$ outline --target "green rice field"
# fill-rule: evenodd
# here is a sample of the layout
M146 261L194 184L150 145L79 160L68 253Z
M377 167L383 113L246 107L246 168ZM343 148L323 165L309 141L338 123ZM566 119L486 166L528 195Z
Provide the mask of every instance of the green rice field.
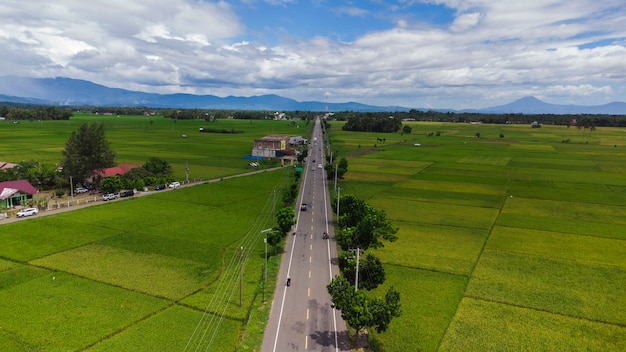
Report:
M369 332L372 349L378 351L626 351L626 162L626 129L601 128L591 132L563 126L544 126L534 130L528 125L497 125L409 122L413 132L409 135L347 132L341 131L341 122L333 122L329 134L334 157L349 160L348 173L338 183L342 195L349 193L362 198L375 207L386 211L388 217L399 229L397 241L375 251L384 263L387 273L386 287L393 284L401 293L403 315L393 321L386 333ZM378 288L373 294L382 294L386 288Z
M479 125L460 123L410 122L411 135L341 132L341 122L332 121L328 134L334 158L346 158L349 163L345 178L337 182L342 194L353 194L385 212L399 232L397 241L375 251L385 265L387 280L371 294L382 295L391 284L400 291L403 315L393 320L387 333L369 332L373 351L626 351L626 128L599 128L592 132L563 126ZM269 308L263 285L264 246L261 230L272 226L273 190L287 188L292 168L277 170L138 197L12 223L0 223L0 351L258 351ZM250 154L253 140L269 134L306 135L310 127L303 122L220 120L214 124L201 121L172 121L157 116L123 117L78 114L69 121L0 123L0 161L34 160L57 164L66 139L82 122L103 121L119 163L143 163L153 155L172 163L176 177L183 180L187 164L191 178L217 179L250 171L243 156ZM273 288L280 256L270 255L268 288ZM198 133L200 127L243 130L242 134ZM245 265L240 307L238 268L241 260Z
M253 121L221 120L209 127L243 130L241 134L198 133L198 128L209 125L203 121L172 121L157 117L107 117L79 114L72 121L0 123L0 135L5 143L0 144L0 161L34 160L49 163L58 162L65 142L72 130L84 122L104 121L108 137L120 163L143 163L153 155L172 163L177 179L185 176L185 162L190 166L190 178L213 179L218 181L175 190L163 191L46 216L42 213L25 221L0 223L0 351L135 351L252 350L258 346L258 324L246 322L253 312L263 327L271 293L266 287L274 287L280 256L269 254L269 281L264 285L262 279L265 255L261 230L272 226L272 215L283 190L287 188L293 175L293 167L264 172L269 165L261 165L261 173L249 176L220 180L223 177L251 171L243 156L250 154L254 139L270 134L305 135L309 127L293 125L285 121ZM239 301L239 266L244 265L242 306Z

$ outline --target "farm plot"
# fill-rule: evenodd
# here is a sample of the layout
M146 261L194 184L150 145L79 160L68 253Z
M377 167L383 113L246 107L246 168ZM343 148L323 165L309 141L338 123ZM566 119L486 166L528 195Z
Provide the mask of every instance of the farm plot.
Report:
M41 270L37 278L0 290L0 315L4 334L0 338L8 341L7 345L26 346L26 350L32 349L41 350L80 350L123 329L134 321L140 320L169 305L167 301L63 273ZM1 281L6 273L0 276Z
M403 221L410 221L427 224L436 224L444 226L453 226L485 229L489 229L498 216L498 209L450 204L445 204L425 201L401 200L377 195L368 202L377 208L386 210L388 219Z
M172 306L144 320L90 348L86 351L100 352L111 351L142 351L146 352L161 351L167 346L167 350L176 351L184 351L189 341L189 332L194 330L198 321L202 320L202 313L185 307L177 306ZM211 338L215 339L212 345L214 350L221 351L231 350L233 346L237 345L237 336L240 323L228 319L221 322L221 329L227 333L211 336L206 336L203 345L207 345Z
M386 244L383 248L377 249L376 254L386 263L407 267L419 268L441 272L464 275L470 274L480 253L488 234L488 230L425 224L403 221L397 223L399 230L398 234L399 240L395 242Z
M624 128L582 133L557 126L548 126L539 130L517 125L497 126L449 124L410 123L416 133L397 143L378 146L378 153L354 155L355 173L365 172L369 181L385 176L375 165L388 159L416 162L415 173L402 180L391 179L383 186L369 187L382 182L364 181L348 172L339 185L344 192L368 196L367 202L378 209L383 209L394 225L399 227L398 240L374 251L386 265L387 277L400 291L403 307L409 307L410 315L397 318L385 334L373 334L375 346L382 350L456 351L461 350L494 351L512 350L577 351L623 351L626 347L626 261L626 226L623 215L626 211L626 180L623 176L626 149L606 144L619 136L623 142ZM437 293L441 286L415 273L423 269L435 274L452 273L468 281L445 335L434 346L428 337L415 338L421 327L432 329L425 320L412 326L405 320L419 320L429 315L428 308L414 312L416 306L437 305L437 298L418 294L425 286ZM351 139L346 132L333 130L331 137L342 139L344 149ZM419 134L430 129L441 130L441 137L429 137ZM414 269L413 277L399 273L400 267L408 272ZM500 132L507 136L505 141L495 139Z
M163 255L139 253L106 246L93 244L49 256L31 262L31 264L54 270L67 272L96 281L105 283L154 296L177 300L194 292L202 287L203 282L207 282L207 274L216 275L216 268L210 268L206 264Z
M415 351L418 344L423 351L434 351L443 337L447 328L449 320L455 315L456 307L460 302L467 281L466 277L404 267L389 264L386 268L389 277L384 286L376 289L373 295L382 296L389 286L393 286L402 293L402 316L395 319L386 333L378 334L372 329L370 333L371 344L379 350L388 351Z
M626 294L626 268L577 261L549 258L536 255L503 252L486 249L481 256L468 285L466 296L513 305L607 323L626 325L626 309L617 309L616 304L623 307Z
M207 295L199 295L194 307L177 307L180 301L204 290L216 292L218 279L225 271L224 262L234 256L236 246L256 227L264 228L271 213L268 204L272 204L273 190L284 188L285 170L270 172L182 189L155 193L144 197L112 202L64 213L3 225L0 238L7 246L0 246L0 327L0 345L20 350L176 350L183 350L207 304ZM244 271L248 288L244 291L246 306L217 312L225 317L210 346L219 350L233 350L241 337L245 319L257 297L263 259L263 241L259 237L250 244L250 260Z
M438 350L443 351L458 351L469 350L492 351L544 351L549 352L572 351L622 351L626 349L626 331L624 327L565 316L558 314L468 298L464 298Z
M626 208L622 206L595 204L535 199L530 199L519 197L514 197L507 200L500 216L497 221L497 225L568 233L611 238L626 239L626 220L623 215Z

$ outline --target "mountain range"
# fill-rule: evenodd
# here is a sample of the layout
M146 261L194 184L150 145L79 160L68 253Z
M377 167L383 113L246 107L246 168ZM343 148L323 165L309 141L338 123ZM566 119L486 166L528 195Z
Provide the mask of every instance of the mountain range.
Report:
M355 111L359 112L406 111L413 109L426 111L431 110L446 112L460 112L506 114L513 113L536 114L593 114L626 115L626 102L617 102L594 106L549 104L534 97L525 97L508 104L480 109L467 109L463 110L414 108L391 106L375 106L356 102L330 103L315 101L298 101L273 94L247 97L235 96L220 97L211 95L175 94L161 94L140 92L108 87L88 81L61 77L53 78L31 78L15 76L1 76L0 81L0 102L8 102L47 105L85 106L131 106L157 108L191 108L237 110L303 111Z

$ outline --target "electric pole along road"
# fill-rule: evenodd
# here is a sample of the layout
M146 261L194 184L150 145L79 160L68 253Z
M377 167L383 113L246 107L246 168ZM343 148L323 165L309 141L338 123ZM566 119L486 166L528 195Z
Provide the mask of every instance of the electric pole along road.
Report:
M308 351L349 351L350 347L345 323L339 311L332 308L331 298L326 287L333 277L339 273L337 265L337 251L333 228L328 224L332 217L332 210L326 184L326 173L323 167L325 163L323 149L324 148L320 120L316 119L312 142L309 143L309 152L304 170L299 202L296 208L296 217L295 234L289 235L282 261L269 319L265 332L262 348L262 352ZM329 239L324 238L323 233L329 234ZM290 286L286 285L290 278Z

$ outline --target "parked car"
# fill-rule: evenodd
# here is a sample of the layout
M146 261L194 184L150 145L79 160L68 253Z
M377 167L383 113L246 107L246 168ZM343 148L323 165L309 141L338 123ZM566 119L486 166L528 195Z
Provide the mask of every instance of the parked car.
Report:
M85 188L81 187L79 187L74 190L74 193L79 194L85 193L89 192L89 190Z
M166 189L166 185L164 184L159 184L161 185L157 185L154 189L155 190L162 190Z
M17 215L18 219L20 217L31 216L35 215L38 213L38 209L36 208L25 208L18 212Z
M103 195L102 200L103 198L103 201L113 200L117 198L117 195L113 193L111 193Z
M181 186L180 182L171 182L173 183L169 184L169 188L179 188Z
M134 196L134 191L132 190L128 190L120 193L120 197L125 197Z

